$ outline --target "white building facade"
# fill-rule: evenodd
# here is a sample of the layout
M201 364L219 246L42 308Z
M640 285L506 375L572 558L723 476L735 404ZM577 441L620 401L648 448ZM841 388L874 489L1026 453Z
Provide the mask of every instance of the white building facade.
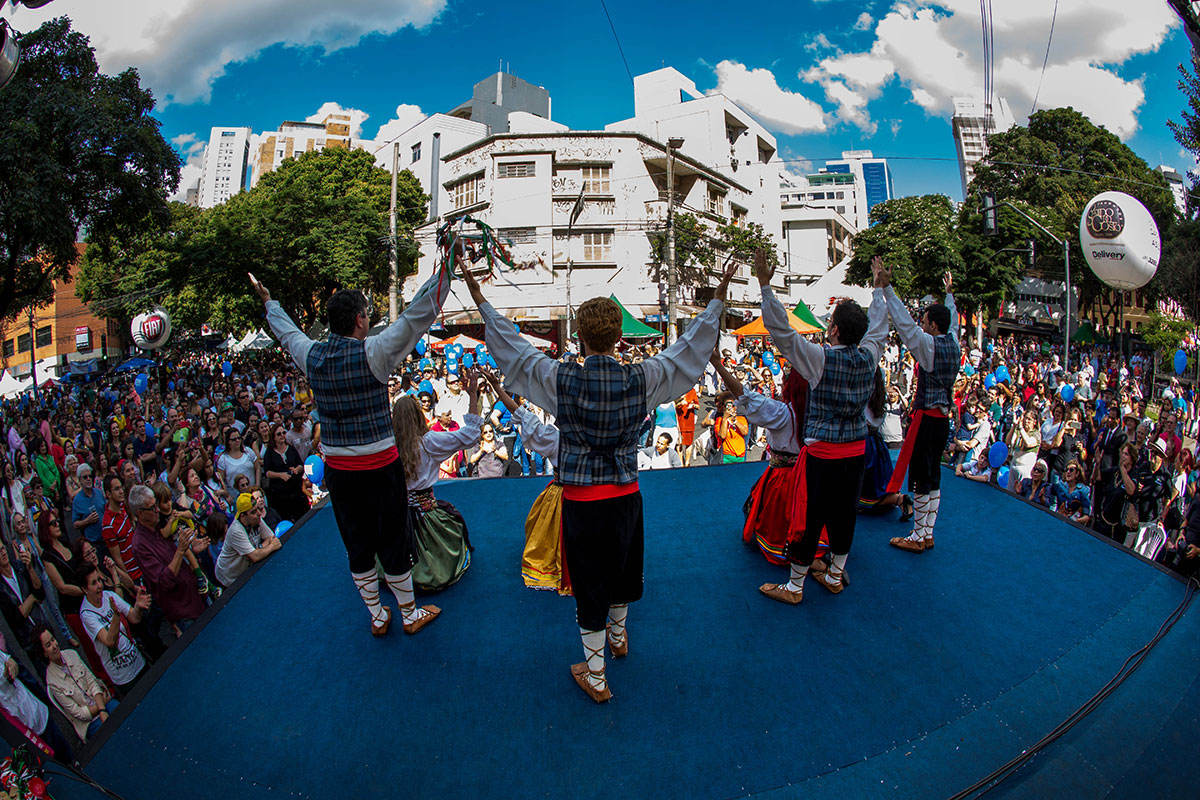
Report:
M374 153L378 146L372 141L351 137L351 116L344 114L329 114L320 122L283 121L278 130L259 134L257 138L258 143L252 158L250 186L254 188L263 175L276 169L286 160L307 152L322 150L328 147L365 150Z
M1016 123L1005 99L998 96L989 109L980 99L957 97L953 99L952 127L958 156L963 195L965 199L969 184L973 179L974 165L987 155L986 135L1006 131Z
M251 129L247 127L215 128L211 129L209 142L205 148L202 161L202 170L195 204L202 208L210 208L225 202L234 194L246 189L246 171L249 157Z

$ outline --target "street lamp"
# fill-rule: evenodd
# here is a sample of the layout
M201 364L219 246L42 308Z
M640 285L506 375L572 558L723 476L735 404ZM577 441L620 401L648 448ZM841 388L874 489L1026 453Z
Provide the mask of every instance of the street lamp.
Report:
M667 344L673 344L676 338L675 320L677 287L675 253L675 236L673 215L674 197L674 159L675 151L683 146L684 138L672 137L667 140L667 172L668 194L667 223L667 281L668 285L667 298Z

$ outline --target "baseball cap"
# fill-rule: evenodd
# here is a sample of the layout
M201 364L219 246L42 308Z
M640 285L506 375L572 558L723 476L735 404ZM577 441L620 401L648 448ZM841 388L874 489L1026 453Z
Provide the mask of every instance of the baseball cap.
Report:
M220 411L233 410L233 404L227 401L220 406Z
M238 496L236 504L236 513L239 517L243 513L252 510L255 506L254 497L249 493L243 493Z

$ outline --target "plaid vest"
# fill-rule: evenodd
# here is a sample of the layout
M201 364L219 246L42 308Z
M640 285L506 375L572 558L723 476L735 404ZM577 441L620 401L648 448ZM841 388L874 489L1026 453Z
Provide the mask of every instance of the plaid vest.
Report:
M866 438L868 431L864 411L874 388L874 373L877 366L866 351L858 347L826 347L824 370L820 381L810 392L805 434L806 438L833 443L851 442Z
M394 437L386 383L381 383L371 371L367 360L364 341L331 333L327 342L316 342L308 353L306 368L321 422L321 437L324 444L335 447L349 447L369 444Z
M637 437L647 413L645 378L642 365L623 366L610 357L591 356L581 365L574 363L560 364L557 374L558 411L556 421L560 434L557 474L562 483L572 485L629 484L637 481Z
M939 405L950 406L953 386L959 370L960 350L952 337L948 333L934 337L934 368L930 373L919 367L913 405L914 409L928 409Z

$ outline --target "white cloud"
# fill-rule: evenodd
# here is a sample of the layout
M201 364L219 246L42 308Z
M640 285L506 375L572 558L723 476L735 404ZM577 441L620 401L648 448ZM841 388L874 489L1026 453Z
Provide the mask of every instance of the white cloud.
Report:
M802 75L823 85L829 98L840 104L835 116L860 125L868 124L863 99L869 104L894 74L910 90L913 102L932 114L950 115L953 96L981 96L983 83L979 4L973 0L899 0L875 26L875 42L867 52L837 54ZM1039 108L1071 105L1124 139L1133 135L1138 129L1137 114L1145 99L1141 80L1121 78L1117 70L1130 56L1156 50L1178 20L1166 3L1130 3L1125 0L1060 0L1050 56L1038 102ZM1032 104L1041 74L1053 5L1039 0L1008 0L994 9L994 94L1006 98L1021 122ZM850 93L835 84L840 80Z
M409 104L402 104L397 106L394 117L381 125L374 138L381 145L392 140L425 118L426 116L418 106Z
M190 147L185 154L185 161L181 169L181 179L177 191L167 199L185 203L188 189L198 186L202 175L203 154L205 142L199 142L200 148ZM188 136L193 136L192 133L173 138L173 143Z
M783 134L797 134L822 131L826 129L826 113L820 105L801 94L783 89L779 86L773 73L766 69L750 69L739 63L727 60L716 64L718 86L708 94L723 94L751 113L768 128Z
M822 31L816 35L812 40L803 47L808 51L824 50L836 50L835 46Z
M70 15L75 29L89 36L103 70L112 73L130 66L138 67L144 85L150 85L161 105L209 100L213 81L222 76L229 64L250 60L267 47L277 44L293 47L315 47L326 53L355 45L370 33L390 34L410 25L421 28L431 23L445 6L447 0L341 0L337 4L318 0L60 0L38 10L18 9L10 18L20 30L28 30L55 16Z
M305 122L322 123L330 114L344 114L350 116L350 138L358 139L362 138L362 125L370 115L359 109L342 107L338 102L328 101L321 105L316 112L306 117Z
M207 143L205 140L200 139L198 135L194 133L185 133L174 137L170 140L177 150L186 158L198 153L202 153Z
M853 27L854 30L859 31L865 31L870 29L874 22L873 16L866 12L862 12L857 19Z

